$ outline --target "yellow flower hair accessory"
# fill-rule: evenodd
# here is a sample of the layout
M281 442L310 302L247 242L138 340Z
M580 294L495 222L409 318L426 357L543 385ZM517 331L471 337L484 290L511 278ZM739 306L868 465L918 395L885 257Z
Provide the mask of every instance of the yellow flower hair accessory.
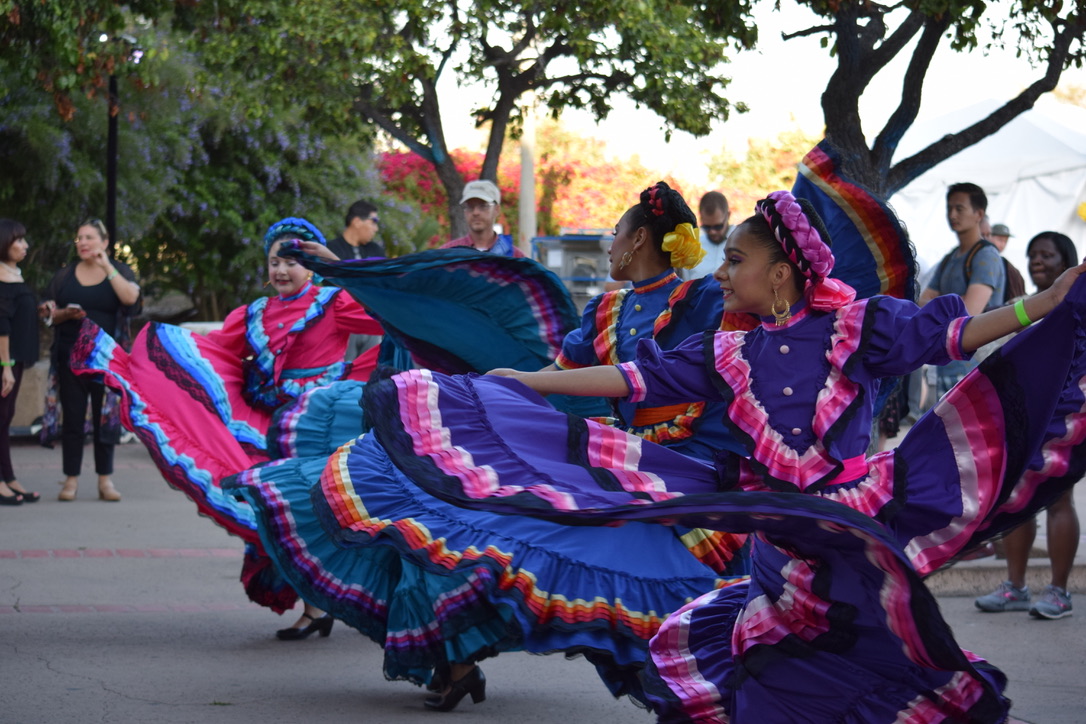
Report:
M663 236L662 249L670 254L672 268L692 269L703 259L706 253L702 247L698 236L691 223L681 223L673 231Z

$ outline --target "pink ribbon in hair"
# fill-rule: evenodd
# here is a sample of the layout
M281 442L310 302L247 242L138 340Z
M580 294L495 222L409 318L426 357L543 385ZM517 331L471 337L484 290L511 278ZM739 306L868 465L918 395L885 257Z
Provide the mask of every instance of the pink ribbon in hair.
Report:
M826 277L811 284L806 293L808 300L808 306L812 309L820 311L832 311L843 307L853 302L856 297L855 289L838 279Z

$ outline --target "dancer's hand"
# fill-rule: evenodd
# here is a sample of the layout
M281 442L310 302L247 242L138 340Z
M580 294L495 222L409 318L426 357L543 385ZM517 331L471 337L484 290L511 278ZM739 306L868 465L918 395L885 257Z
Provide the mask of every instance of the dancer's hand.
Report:
M1046 297L1045 301L1050 303L1049 311L1063 301L1070 289L1078 279L1086 270L1086 260L1084 262L1063 272L1051 286L1046 290L1035 295L1037 297Z
M309 255L331 261L337 261L341 259L326 246L317 242L307 241L302 241L297 245L301 251Z

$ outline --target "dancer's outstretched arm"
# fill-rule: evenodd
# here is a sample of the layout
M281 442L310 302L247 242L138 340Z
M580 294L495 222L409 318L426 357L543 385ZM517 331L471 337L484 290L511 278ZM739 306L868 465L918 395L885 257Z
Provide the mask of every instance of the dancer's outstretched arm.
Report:
M507 368L500 368L492 370L486 374L515 378L541 394L564 394L578 396L626 397L630 391L625 379L615 366L606 365L569 370L545 370L534 372L525 372Z
M1013 304L986 312L972 318L963 330L962 345L966 352L971 352L986 344L1007 334L1021 330L1024 325L1018 316L1018 311ZM1061 302L1080 275L1086 272L1086 262L1066 271L1046 290L1033 295L1022 301L1020 307L1031 321L1038 321L1050 312Z

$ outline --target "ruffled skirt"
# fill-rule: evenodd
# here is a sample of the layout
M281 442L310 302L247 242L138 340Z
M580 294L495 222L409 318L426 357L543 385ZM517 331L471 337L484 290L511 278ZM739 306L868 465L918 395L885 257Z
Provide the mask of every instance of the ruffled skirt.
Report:
M645 665L648 642L668 614L702 594L741 579L724 579L695 555L699 547L713 549L704 532L692 531L682 540L666 527L650 525L573 529L547 521L462 509L429 496L394 466L374 436L365 435L330 456L285 460L257 467L228 481L226 487L243 495L257 515L262 543L293 587L308 601L365 633L385 649L385 675L422 684L450 663L474 662L503 651L582 654L592 660L614 694L641 692L636 673Z
M1002 676L976 657L958 648L922 578L984 541L1017 525L1063 494L1086 472L1086 339L1082 323L1086 286L1079 282L1062 306L986 360L910 430L898 449L872 457L862 478L828 487L816 494L735 491L706 467L673 452L596 424L550 413L540 397L513 380L410 372L366 388L366 406L382 410L373 431L398 468L431 494L467 508L543 518L574 525L608 525L623 521L653 521L756 534L750 584L715 592L668 619L653 643L654 676L645 677L649 697L664 721L972 721L1001 721L1007 712Z

